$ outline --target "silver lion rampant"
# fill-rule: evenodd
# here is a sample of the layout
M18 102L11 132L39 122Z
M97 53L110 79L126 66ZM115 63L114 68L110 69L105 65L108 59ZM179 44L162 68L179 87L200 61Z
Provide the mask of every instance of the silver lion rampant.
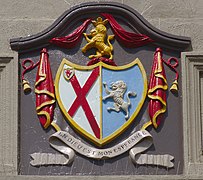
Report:
M136 93L134 92L129 91L127 94L127 102L124 101L124 95L127 89L127 86L125 82L121 80L114 82L112 82L110 88L111 90L108 89L106 82L103 82L103 85L105 89L107 96L103 97L103 101L104 101L109 98L112 98L114 102L114 107L108 107L107 110L109 111L113 111L120 112L122 110L126 113L125 117L126 121L129 117L129 106L131 105L130 98L128 97L132 96L136 97Z

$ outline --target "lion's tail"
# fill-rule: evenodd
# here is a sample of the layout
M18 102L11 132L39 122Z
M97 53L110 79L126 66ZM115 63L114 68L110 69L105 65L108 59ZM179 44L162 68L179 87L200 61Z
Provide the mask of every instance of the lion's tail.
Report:
M107 42L112 52L113 48L113 47L110 41L114 39L114 35L109 35L107 39Z
M130 97L131 96L136 97L137 94L134 92L129 91L127 94L127 102L130 107L131 104L129 96Z

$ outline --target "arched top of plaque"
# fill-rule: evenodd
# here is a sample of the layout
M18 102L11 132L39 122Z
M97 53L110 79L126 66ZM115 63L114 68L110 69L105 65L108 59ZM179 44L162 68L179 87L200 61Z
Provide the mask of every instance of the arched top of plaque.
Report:
M169 34L158 29L154 27L147 21L135 10L130 7L123 4L112 2L87 2L89 3L84 3L77 6L73 7L65 12L49 27L43 31L37 34L28 37L24 37L16 38L10 40L11 49L20 52L28 52L34 49L38 49L42 47L50 46L50 40L55 37L60 37L69 34L73 31L73 27L77 25L81 22L88 18L94 19L103 13L108 13L112 15L117 21L121 22L121 24L129 29L129 31L133 31L139 34L144 34L151 38L154 42L151 44L164 47L178 51L181 51L190 49L191 41L189 37L178 36Z

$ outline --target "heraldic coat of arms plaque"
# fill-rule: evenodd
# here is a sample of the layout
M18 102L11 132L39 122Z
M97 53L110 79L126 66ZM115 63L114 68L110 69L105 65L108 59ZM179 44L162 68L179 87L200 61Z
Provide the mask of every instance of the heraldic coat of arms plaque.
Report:
M19 106L19 173L25 175L140 175L149 175L182 174L183 170L182 122L181 79L179 75L181 71L180 52L189 48L190 44L190 38L171 35L160 31L148 23L140 14L128 7L117 3L86 3L68 10L46 30L39 34L24 38L11 39L11 48L19 52L19 85Z

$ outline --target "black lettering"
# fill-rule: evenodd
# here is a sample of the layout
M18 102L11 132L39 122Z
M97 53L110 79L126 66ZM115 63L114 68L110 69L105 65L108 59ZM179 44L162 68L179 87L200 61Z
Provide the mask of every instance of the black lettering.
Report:
M141 132L138 132L138 137L139 137L143 136L139 133Z
M95 153L95 151L92 151L93 156Z
M91 150L89 149L87 149L87 153L90 154L91 152Z
M105 156L108 155L109 155L113 152L110 150L106 151L104 151L103 155Z
M76 146L78 143L75 141L73 145L74 146Z
M117 149L113 149L114 152L117 153Z
M144 131L142 131L143 135L147 135L148 134Z
M99 151L98 154L98 156L103 156L103 152L101 151Z
M121 148L124 149L125 149L125 145L121 145Z
M129 144L131 144L131 140L130 139L126 142Z
M112 150L110 150L108 151L109 155L112 154Z
M74 142L76 141L72 140L71 144L76 143Z
M61 136L63 138L67 138L68 136L68 134L65 134L61 132L60 131L59 136Z
M81 149L83 146L79 144L77 147L79 149Z
M137 134L134 135L134 138L137 139L141 136L138 132Z
M135 141L134 137L131 137L132 142Z

